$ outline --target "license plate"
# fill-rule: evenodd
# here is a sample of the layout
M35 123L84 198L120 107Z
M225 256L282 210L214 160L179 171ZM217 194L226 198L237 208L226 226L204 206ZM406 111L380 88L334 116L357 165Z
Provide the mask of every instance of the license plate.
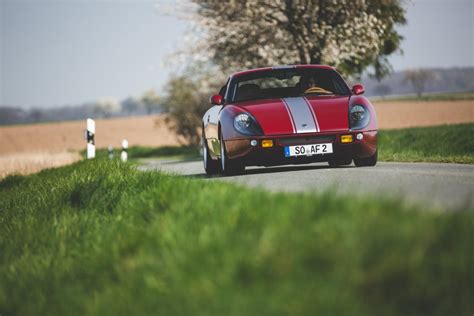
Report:
M328 154L333 153L333 150L332 143L324 143L322 144L299 145L297 146L286 146L285 149L285 157L300 156L309 156L323 154Z

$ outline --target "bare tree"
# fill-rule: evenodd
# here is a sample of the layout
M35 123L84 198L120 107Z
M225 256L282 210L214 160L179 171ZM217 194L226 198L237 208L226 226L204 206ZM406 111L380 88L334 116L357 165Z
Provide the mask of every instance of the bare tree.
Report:
M138 100L133 97L129 97L127 98L121 102L121 110L125 113L130 114L134 113L140 108L141 104L140 100Z
M94 109L94 113L102 117L107 118L111 117L114 113L116 113L120 110L120 106L117 100L110 98L105 98L97 101Z
M404 73L404 77L403 82L405 83L409 82L413 87L418 97L421 97L425 89L426 83L435 79L436 78L434 72L430 70L424 69L413 69L411 70L406 70Z
M143 95L141 100L145 107L147 114L151 114L154 110L155 109L160 107L159 98L157 94L154 90L148 90Z
M374 87L374 91L376 95L380 96L383 98L387 95L391 93L392 91L391 87L389 85L383 84L378 84L378 85Z
M35 108L36 109L31 109L29 115L33 123L34 122L38 122L42 120L43 116L43 112L39 109Z
M402 6L402 0L362 0L358 1L334 0L329 3L313 0L247 0L237 1L191 0L198 6L192 18L197 22L199 34L205 34L191 50L195 60L197 54L209 59L226 71L281 64L294 64L321 63L333 65L346 75L359 74L370 65L374 66L376 77L381 78L391 69L386 57L399 49L401 38L394 26L405 23L405 11Z
M207 109L210 107L209 99L210 95L217 93L221 85L225 83L224 77L215 74L208 69L194 65L197 67L189 68L182 75L171 78L166 85L166 97L162 103L163 108L168 114L164 123L188 144L197 146L199 145L201 136L200 131L202 117Z

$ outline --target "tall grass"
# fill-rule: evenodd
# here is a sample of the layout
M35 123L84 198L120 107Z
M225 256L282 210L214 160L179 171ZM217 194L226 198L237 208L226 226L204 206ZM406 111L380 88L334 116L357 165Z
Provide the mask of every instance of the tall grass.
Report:
M12 153L0 155L0 180L10 174L30 174L44 169L62 166L76 162L81 158L79 154L75 152L64 151L58 152L46 152L26 152Z
M441 214L420 208L408 207L395 200L371 200L330 194L275 194L225 183L139 171L128 165L99 159L27 176L11 176L0 182L0 315L366 315L470 315L474 307L474 257L472 253L472 233L474 229L474 213L460 210Z
M404 129L400 130L382 130L379 134L379 156L381 160L388 161L415 161L468 163L474 163L474 124L449 125L430 127Z

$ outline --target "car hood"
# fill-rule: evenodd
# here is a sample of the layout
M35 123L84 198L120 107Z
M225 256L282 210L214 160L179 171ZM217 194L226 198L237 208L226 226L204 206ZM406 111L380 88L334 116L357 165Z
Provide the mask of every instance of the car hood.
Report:
M300 134L320 132L329 132L349 130L348 109L349 96L309 96L307 97L277 98L271 99L249 101L235 104L254 116L266 135Z

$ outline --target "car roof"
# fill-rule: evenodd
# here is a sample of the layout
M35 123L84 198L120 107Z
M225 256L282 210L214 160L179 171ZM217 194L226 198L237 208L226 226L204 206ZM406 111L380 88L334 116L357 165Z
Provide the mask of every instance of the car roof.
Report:
M247 70L234 73L230 76L230 78L248 74L260 72L264 71L268 71L274 69L280 69L299 68L297 69L306 68L312 68L327 69L336 70L332 67L327 65L311 64L306 64L302 65L283 65L271 67L258 68L252 69Z

